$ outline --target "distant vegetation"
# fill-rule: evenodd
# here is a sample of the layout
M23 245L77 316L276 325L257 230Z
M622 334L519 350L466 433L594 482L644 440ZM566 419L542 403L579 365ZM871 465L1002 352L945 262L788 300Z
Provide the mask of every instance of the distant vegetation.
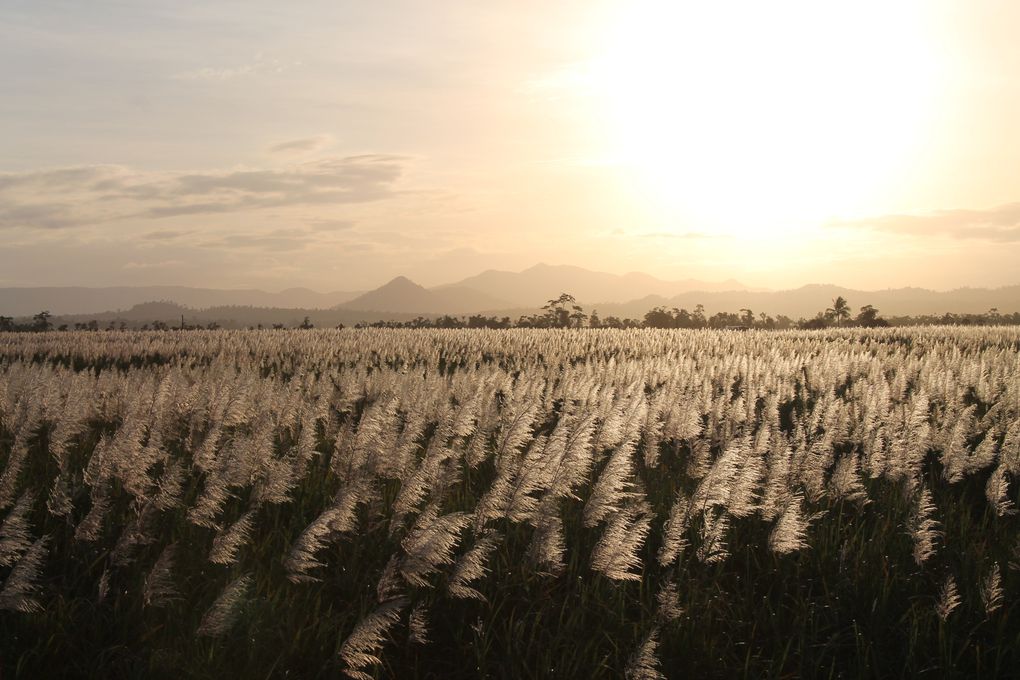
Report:
M730 328L775 330L853 327L869 328L891 326L949 325L971 326L1020 325L1020 312L1000 313L995 307L982 314L954 314L882 317L878 309L867 304L854 311L847 300L840 296L832 300L832 305L811 318L793 319L784 315L773 316L746 308L731 312L706 313L703 305L696 305L692 311L682 308L655 307L638 319L612 316L600 317L596 309L588 313L570 293L563 293L545 304L541 313L521 316L515 320L508 316L464 315L416 316L411 318L355 322L349 325L359 328L460 328L480 329L537 328L596 328L721 329ZM17 320L9 316L0 316L0 331L33 332L52 330L199 330L221 328L314 328L317 324L313 317L324 315L313 310L268 310L283 318L294 317L296 312L307 312L300 321L251 324L238 323L231 315L242 317L258 308L221 308L222 317L201 322L185 320L188 312L170 302L139 304L133 311L137 314L167 315L181 313L180 321L169 322L165 318L139 322L112 317L101 322L96 319L55 324L49 311L42 311L30 319ZM344 328L344 323L329 323L329 327Z

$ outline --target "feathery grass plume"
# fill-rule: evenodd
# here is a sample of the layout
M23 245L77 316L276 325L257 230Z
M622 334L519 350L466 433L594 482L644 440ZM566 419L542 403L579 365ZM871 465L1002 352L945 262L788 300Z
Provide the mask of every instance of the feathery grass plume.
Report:
M788 554L808 547L805 534L811 520L804 517L802 509L803 500L803 494L797 491L788 502L770 534L768 541L770 549L777 554Z
M222 512L223 506L232 495L229 481L215 469L207 473L202 492L197 499L194 506L188 512L188 520L195 525L211 529L220 529L216 518Z
M166 459L168 455L155 434L151 434L146 445L130 452L120 468L120 479L122 480L123 488L140 502L147 500L154 485L154 481L149 474L149 470L158 463Z
M246 601L248 590L252 582L251 575L243 575L226 586L204 615L198 628L196 634L201 636L220 637L226 634L234 625L240 616L242 608Z
M0 510L7 508L13 501L16 495L18 479L28 455L27 443L18 438L13 444L3 472L0 476Z
M548 484L547 496L551 498L570 498L581 500L574 493L574 489L585 482L589 475L594 462L591 444L595 426L595 415L590 413L576 419L570 418L569 431L564 442L563 455L555 469ZM568 417L563 417L560 422L566 424Z
M110 555L111 564L118 567L130 564L133 560L133 554L138 547L149 545L157 540L154 534L154 527L158 510L149 502L140 510L135 518L124 528L118 541Z
M429 586L427 577L436 572L440 566L453 563L452 553L460 540L460 534L470 522L470 517L461 511L439 516L434 508L428 508L421 514L409 533L400 544L406 554L400 565L401 575L408 584L421 587Z
M448 590L453 597L486 601L483 594L468 584L485 576L488 572L486 565L489 556L503 538L499 532L491 532L479 540L465 553L457 560L447 583Z
M532 395L526 393L518 395L512 402L509 409L500 426L500 431L493 456L498 465L501 458L509 453L518 451L525 443L531 439L532 427L539 414L539 403Z
M946 621L950 615L961 603L954 577L950 574L944 582L940 590L939 596L935 606L936 613L942 621Z
M757 510L765 467L763 458L748 445L743 454L733 479L732 487L726 502L726 507L729 514L734 517L740 518L749 516Z
M840 457L833 469L828 486L829 492L834 500L844 500L852 502L867 503L868 499L866 490L860 476L860 463L858 455L854 453Z
M296 540L285 562L285 567L288 573L288 579L295 583L319 580L307 574L311 569L323 566L316 558L316 553L323 549L338 535L353 528L356 521L356 509L363 493L359 487L346 486L339 491L331 507L322 512L301 534Z
M399 568L400 564L400 555L395 553L391 555L376 585L377 600L381 603L398 597L403 591L404 584L400 576Z
M39 588L36 582L39 577L43 562L46 557L49 535L37 540L29 547L15 564L8 576L0 593L0 610L18 611L24 613L31 613L41 611L43 607L34 597Z
M973 431L975 424L975 417L976 405L970 405L949 419L952 424L944 434L941 449L941 457L943 465L943 478L952 483L960 482L966 475L975 471L972 458L967 448L967 442Z
M707 564L724 561L730 555L726 542L726 535L729 529L730 523L728 514L723 510L712 509L704 513L699 545L696 553L699 560Z
M592 569L613 580L641 580L641 575L632 571L641 567L642 563L638 554L650 529L651 520L650 509L645 503L635 503L616 513L610 518L603 533L592 552L591 565Z
M1004 593L1002 585L1001 573L998 564L993 564L986 577L982 580L980 591L983 605L987 614L990 615L1002 606L1004 598Z
M400 479L400 487L391 507L390 537L394 535L404 524L404 519L410 514L417 511L428 495L432 485L431 480L435 478L445 456L438 455L433 451L427 451L417 466L410 467Z
M970 474L984 470L994 465L998 456L999 451L998 434L994 429L988 431L969 457L967 464L967 473Z
M659 392L649 401L643 430L642 443L644 468L651 469L659 465L660 451L664 428L664 415L666 408L666 400L668 396L665 392Z
M742 464L746 459L750 450L750 437L745 435L730 442L716 459L701 480L692 498L693 506L706 509L717 506L726 507L735 488L735 480Z
M527 521L535 515L540 501L534 494L550 487L556 471L555 467L562 458L563 446L562 439L539 436L534 438L516 464L504 515L516 523Z
M825 431L820 438L812 442L806 451L799 452L799 478L807 499L813 502L818 502L823 498L826 492L826 476L834 460L834 451L831 431Z
M205 434L201 442L193 451L192 459L195 465L200 471L207 472L212 469L216 460L223 428L221 423L215 422L209 430Z
M439 482L446 477L446 470L449 462L455 454L452 450L444 447L429 449L416 468L412 468L402 477L400 489L392 505L389 536L393 536L404 527L404 520L407 515L417 511L419 507L431 493L435 494L440 486Z
M659 671L660 663L657 655L659 630L657 626L648 633L628 661L624 674L626 680L665 680L665 676Z
M759 506L760 515L766 521L773 521L785 507L792 494L791 471L792 451L783 433L774 433L767 466L764 488Z
M681 553L682 554L689 544L686 538L686 534L691 522L693 510L692 499L680 489L671 508L669 516L663 526L663 540L658 552L658 561L661 566L665 567L674 563Z
M109 568L107 565L101 575L97 587L97 603L102 604L106 599L109 594L111 573Z
M712 465L711 443L705 438L699 438L690 443L691 454L688 460L686 471L687 476L692 479L699 480L705 477Z
M538 394L540 386L534 383L518 389L501 416L496 442L496 446L492 456L497 468L497 478L490 489L478 503L481 513L476 510L476 525L479 529L484 522L499 514L493 514L496 508L504 507L508 501L514 475L519 466L520 449L528 442L532 440L532 428L539 415L541 403Z
M909 531L914 543L913 555L916 563L920 566L936 552L936 542L940 534L937 528L939 524L933 517L936 510L930 490L926 487L922 487L915 507L909 521Z
M73 502L71 492L71 479L69 470L66 469L66 464L62 462L60 471L54 478L46 503L47 509L52 516L59 517L67 517L73 511Z
M477 425L477 417L482 398L483 393L487 386L483 384L477 387L468 399L464 400L459 406L455 415L451 421L450 430L451 436L465 438L469 436L474 432Z
M352 439L338 440L330 463L332 471L344 482L348 483L369 473L373 468L385 468L389 452L395 448L396 439L397 403L396 397L382 398L364 409Z
M593 527L620 510L624 502L632 497L632 482L633 470L632 453L634 449L634 440L627 440L615 448L609 460L592 489L583 511L583 525L587 528Z
M255 510L249 510L229 527L221 531L215 536L209 557L210 562L225 565L234 564L237 560L237 550L249 540L254 522Z
M263 504L270 504L277 505L286 503L291 500L290 494L297 484L299 477L298 472L301 466L300 460L293 456L289 455L283 458L276 458L269 456L260 461L258 474L253 489L251 498L253 504L257 507Z
M179 506L182 501L181 496L187 476L187 472L182 463L175 458L166 463L163 471L156 483L156 492L153 502L157 508L164 511Z
M399 621L401 612L409 603L408 599L401 597L379 604L373 612L358 622L341 646L340 657L349 667L344 671L347 676L356 680L366 679L371 680L372 676L364 672L367 667L381 665L382 661L376 654L383 648L388 631Z
M1000 448L1000 461L1007 469L1011 474L1016 475L1020 474L1020 417L1017 417L1008 428L1005 436Z
M16 563L21 555L32 546L33 539L28 516L31 512L35 499L35 494L31 491L25 491L0 525L0 567L8 567Z
M919 473L925 455L928 449L930 438L929 412L930 402L927 392L922 388L916 391L911 400L904 408L909 410L909 414L904 410L904 417L899 434L901 445L891 452L888 463L888 473L893 480L914 480Z
M76 527L74 536L77 541L96 542L102 535L103 523L110 506L110 500L105 486L92 487L91 498L92 505L89 512Z
M554 506L550 511L539 514L535 522L535 531L529 544L526 554L527 560L535 569L537 573L553 576L562 574L565 568L564 557L566 550L562 520L555 512Z
M172 542L164 548L146 577L143 592L143 601L145 606L158 607L165 607L181 597L173 577L174 563L176 558L177 544Z
M884 426L880 425L864 442L864 468L869 478L873 479L881 477L886 473L888 460L887 437Z
M1015 514L1017 511L1015 505L1009 496L1009 481L1006 468L1001 462L989 477L987 481L985 491L987 500L993 507L998 516L1002 517Z
M409 637L412 643L423 645L428 644L429 640L428 635L428 611L424 602L419 602L413 607L409 617L408 625L409 629Z
M662 582L656 596L657 608L656 615L661 621L666 622L676 621L685 612L680 603L678 588L677 584L671 575Z

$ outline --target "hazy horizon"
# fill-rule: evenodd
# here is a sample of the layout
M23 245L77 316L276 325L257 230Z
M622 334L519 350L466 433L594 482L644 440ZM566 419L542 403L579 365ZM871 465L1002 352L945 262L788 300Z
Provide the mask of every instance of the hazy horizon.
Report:
M371 282L360 288L339 285L332 288L285 284L269 285L206 286L184 282L129 283L88 285L78 284L0 285L0 288L113 288L175 287L231 291L255 290L275 294L296 290L307 290L319 294L338 293L363 293L383 287L400 278L405 278L418 285L430 290L458 284L464 279L480 274L491 272L519 274L540 266L577 268L577 265L564 263L558 264L538 262L531 266L516 270L495 268L481 270L453 280L441 280L428 284L401 273L366 280ZM653 277L662 282L682 281L689 279L717 286L712 290L731 290L720 286L730 280L740 285L732 290L744 290L752 292L779 292L813 286L837 288L869 292L915 288L938 292L950 292L963 289L996 289L1020 286L1020 282L997 285L981 286L967 284L943 287L906 285L896 286L857 287L827 280L807 281L776 288L750 285L734 277L711 280L692 277L663 278ZM623 277L630 275L654 275L639 271L611 271L580 268L587 272ZM551 294L564 291L550 291Z
M702 4L612 0L515 3L499 7L462 2L355 4L168 1L75 3L41 0L5 2L0 15L0 287L177 285L227 289L371 290L401 274L429 288L489 270L520 271L542 261L619 274L640 271L664 280L738 281L752 288L782 290L816 282L856 289L998 287L1020 283L1020 193L1015 180L1020 161L1020 41L1014 40L1020 5L984 0L837 3L794 0Z

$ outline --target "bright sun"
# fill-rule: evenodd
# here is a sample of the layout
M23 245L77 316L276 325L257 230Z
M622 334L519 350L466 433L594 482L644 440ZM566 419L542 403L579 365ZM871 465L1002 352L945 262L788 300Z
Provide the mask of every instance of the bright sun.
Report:
M605 120L611 159L662 213L682 227L751 236L789 235L826 219L864 209L901 179L923 140L932 108L936 68L920 2L795 0L694 2L647 0L624 2L609 23L599 56L589 65L588 79Z

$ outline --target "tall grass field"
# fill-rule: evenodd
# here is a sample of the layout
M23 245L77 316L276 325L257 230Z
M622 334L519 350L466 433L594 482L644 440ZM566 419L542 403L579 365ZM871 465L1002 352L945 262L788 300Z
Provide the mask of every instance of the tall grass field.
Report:
M0 678L865 678L1020 677L1020 329L930 327L911 329L801 331L421 330L0 333Z

